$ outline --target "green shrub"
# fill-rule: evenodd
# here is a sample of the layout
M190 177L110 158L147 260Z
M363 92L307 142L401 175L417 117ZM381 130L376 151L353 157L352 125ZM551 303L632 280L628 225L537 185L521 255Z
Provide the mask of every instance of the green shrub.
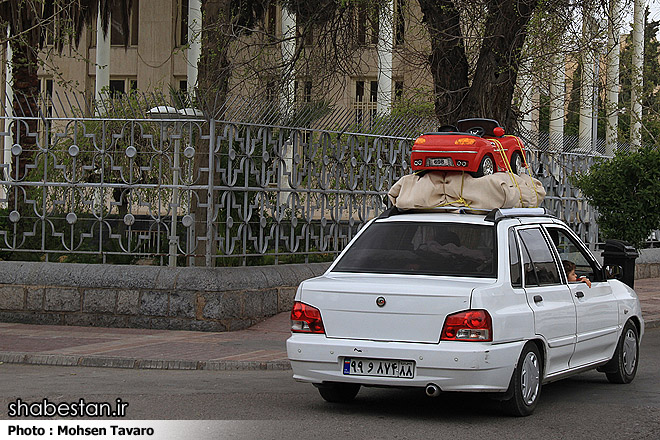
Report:
M618 152L612 160L602 159L595 163L588 172L572 175L572 181L582 192L591 205L598 210L598 222L602 238L613 238L627 240L639 249L652 230L660 228L660 149L646 147L634 152Z

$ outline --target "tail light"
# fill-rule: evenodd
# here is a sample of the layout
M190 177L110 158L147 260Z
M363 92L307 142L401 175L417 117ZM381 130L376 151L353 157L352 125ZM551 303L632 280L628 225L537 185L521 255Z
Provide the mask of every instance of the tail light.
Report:
M440 340L471 341L476 341L485 342L492 341L492 321L490 316L486 310L469 310L460 312L447 316L442 331Z
M291 314L291 328L292 332L305 333L313 333L324 334L325 332L320 312L317 308L311 306L300 302L295 302Z
M476 140L473 138L459 138L455 140L454 144L457 145L471 145L475 144Z

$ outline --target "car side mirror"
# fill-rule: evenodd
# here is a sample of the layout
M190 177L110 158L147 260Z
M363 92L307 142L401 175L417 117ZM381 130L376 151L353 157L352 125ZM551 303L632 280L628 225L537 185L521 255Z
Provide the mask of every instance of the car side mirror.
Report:
M617 265L607 265L604 269L607 279L615 279L619 280L622 278L623 274L623 270L621 266Z

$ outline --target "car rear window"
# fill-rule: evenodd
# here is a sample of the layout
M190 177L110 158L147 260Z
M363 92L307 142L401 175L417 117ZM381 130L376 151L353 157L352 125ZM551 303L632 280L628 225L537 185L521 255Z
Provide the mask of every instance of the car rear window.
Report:
M496 277L495 246L495 230L493 226L456 223L422 222L373 222L350 247L333 268L335 272L437 275L448 276L483 277Z

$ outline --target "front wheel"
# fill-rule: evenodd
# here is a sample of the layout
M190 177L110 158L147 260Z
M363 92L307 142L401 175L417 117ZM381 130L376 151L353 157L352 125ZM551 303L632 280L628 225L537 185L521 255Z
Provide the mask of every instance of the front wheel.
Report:
M503 406L506 412L515 416L529 416L534 410L541 392L542 370L541 360L537 346L533 342L528 342L523 349L510 383L507 393L508 399L503 401Z
M629 320L624 327L622 334L618 342L616 350L612 359L606 366L612 368L606 370L607 379L612 383L623 384L631 382L635 378L638 363L639 347L639 338L637 330L634 324Z
M335 403L347 403L353 401L360 389L360 384L344 383L322 383L324 384L316 385L322 398L328 402Z

